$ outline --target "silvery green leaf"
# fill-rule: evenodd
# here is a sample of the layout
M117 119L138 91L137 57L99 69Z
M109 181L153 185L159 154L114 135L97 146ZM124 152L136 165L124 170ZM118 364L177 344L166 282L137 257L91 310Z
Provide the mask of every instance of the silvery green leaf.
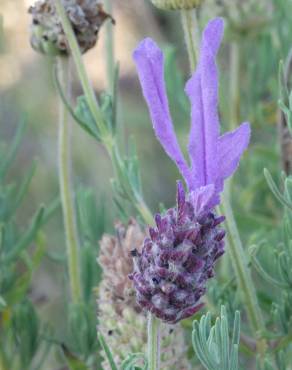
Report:
M144 353L137 353L135 354L129 354L123 362L122 362L120 370L147 370L148 368L147 359ZM140 363L143 362L143 367L137 365Z
M292 204L286 198L279 190L272 177L269 171L265 168L264 170L264 174L267 182L270 188L270 189L274 195L279 201L281 204L291 210L292 210Z
M118 368L116 364L115 363L112 352L111 351L105 340L103 335L99 332L98 333L98 339L101 346L103 350L104 351L109 363L111 370L118 370Z
M235 314L232 337L231 343L229 339L229 329L226 310L224 306L221 307L221 315L216 320L215 324L210 328L210 313L201 317L200 322L194 321L193 325L192 340L194 349L200 361L207 370L238 370L238 351L240 327L240 315L238 311Z

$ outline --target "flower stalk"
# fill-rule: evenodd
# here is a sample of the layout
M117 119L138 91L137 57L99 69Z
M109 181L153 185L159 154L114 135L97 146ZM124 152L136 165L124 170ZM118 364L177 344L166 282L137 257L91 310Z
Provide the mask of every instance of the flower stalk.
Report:
M159 370L160 366L160 320L153 315L154 314L149 313L148 318L148 369L151 370Z
M71 141L70 122L69 112L67 110L62 101L60 101L59 126L59 178L61 198L64 223L65 229L69 276L72 302L77 303L81 300L81 292L80 273L78 253L79 247L75 216L74 198L72 193L70 173L71 169L71 150L70 145ZM70 60L66 57L58 57L58 67L60 80L65 91L70 95Z
M113 96L114 85L115 73L115 65L114 46L113 27L113 23L108 21L106 25L105 42L106 61L107 75L107 84L108 89ZM106 0L104 1L106 13L112 14L113 7L112 4L112 0Z
M199 26L197 16L197 12L196 8L191 10L181 9L181 17L182 25L184 33L185 42L188 52L189 61L191 72L192 74L195 69L199 55L198 49L199 43Z
M222 195L222 200L220 208L222 213L226 216L226 222L227 234L229 249L229 253L238 283L241 289L243 295L250 324L257 337L260 338L265 328L264 322L259 305L255 289L247 263L242 244L234 217L229 198L225 191Z
M236 129L237 124L240 120L240 115L239 111L240 103L239 89L240 83L239 78L240 80L240 47L238 41L232 41L230 49L230 112L229 121L230 129Z
M82 55L78 44L71 25L61 1L62 0L55 0L55 5L63 26L70 49L78 74L85 95L91 112L95 120L99 127L100 131L102 135L107 148L111 148L112 142L108 137L105 123L101 112L99 108L99 104L94 92L93 88L90 82L82 59Z

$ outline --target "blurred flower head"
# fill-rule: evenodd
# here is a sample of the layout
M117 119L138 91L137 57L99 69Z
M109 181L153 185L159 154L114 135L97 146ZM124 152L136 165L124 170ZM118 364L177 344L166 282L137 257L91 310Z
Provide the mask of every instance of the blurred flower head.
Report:
M202 4L204 0L151 0L151 1L156 7L167 10L169 10L190 9L195 8Z
M188 187L188 194L185 194L182 184L178 184L177 206L169 210L163 215L156 215L156 228L150 229L150 238L145 239L142 253L136 252L135 269L131 275L137 294L138 303L164 321L174 323L192 315L201 307L199 300L205 291L207 280L213 276L214 263L219 256L223 254L224 244L223 245L224 232L218 226L224 219L215 215L214 208L220 201L220 193L223 189L225 179L232 175L238 166L241 155L248 145L250 136L250 127L248 123L244 123L236 130L221 136L218 112L218 82L216 58L223 34L223 22L221 18L216 18L209 23L203 33L200 50L200 57L196 71L187 83L185 89L191 104L191 125L188 151L191 165L187 162L180 148L171 119L164 80L164 60L162 52L154 42L148 38L142 41L134 53L135 60L143 93L149 109L155 133L163 148L179 169Z
M35 50L44 54L55 55L69 55L69 47L64 33L63 28L55 7L54 0L39 0L34 5L29 8L29 12L32 16L31 33L31 45ZM80 48L83 53L95 46L98 36L99 30L105 20L112 17L104 11L102 6L98 0L62 0L63 4L76 36Z
M146 235L135 220L131 220L126 228L123 224L117 223L115 226L116 235L114 236L107 234L104 235L100 243L100 253L98 261L103 270L103 279L100 288L100 296L102 301L110 301L113 308L116 312L117 315L123 315L123 310L131 307L134 311L139 312L142 310L137 305L133 288L128 276L133 271L133 261L131 255L131 251L134 249L141 251L144 239Z

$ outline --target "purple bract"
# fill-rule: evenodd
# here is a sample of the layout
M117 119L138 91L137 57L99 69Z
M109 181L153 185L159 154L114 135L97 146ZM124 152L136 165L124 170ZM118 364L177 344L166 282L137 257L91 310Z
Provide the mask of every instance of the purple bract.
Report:
M182 185L178 183L177 207L168 210L164 215L155 215L156 228L149 228L150 238L145 239L142 253L135 257L135 269L130 277L133 281L137 292L137 301L141 306L166 322L173 323L192 315L200 308L199 300L206 290L206 282L214 274L214 261L224 253L224 231L218 226L225 218L215 216L214 207L220 203L220 193L223 189L225 179L235 172L242 154L248 145L250 137L250 127L248 123L244 123L237 129L221 136L218 112L218 82L216 58L223 34L224 24L220 17L209 22L203 33L200 50L200 57L196 71L187 83L185 90L191 104L191 125L188 149L190 164L186 161L179 146L170 115L164 79L164 61L163 54L154 41L148 38L142 41L134 52L134 56L144 96L149 109L155 133L163 148L179 169L188 187L188 192L186 196Z

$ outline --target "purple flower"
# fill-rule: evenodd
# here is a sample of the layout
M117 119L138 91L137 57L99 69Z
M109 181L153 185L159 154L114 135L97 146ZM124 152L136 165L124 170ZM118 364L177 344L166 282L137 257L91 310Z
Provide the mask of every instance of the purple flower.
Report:
M163 54L154 41L148 38L142 41L134 52L134 56L144 96L148 106L156 136L168 155L176 164L188 187L188 193L186 197L182 185L178 183L177 206L164 214L155 216L156 228L150 229L150 237L145 240L142 252L136 259L136 267L131 277L137 292L137 301L144 307L163 320L172 323L192 315L199 309L198 303L206 288L206 280L213 276L214 262L224 251L224 231L218 226L224 218L216 216L213 210L220 201L220 193L223 189L225 179L235 172L242 154L248 145L250 137L250 125L245 123L235 130L220 136L218 109L218 80L216 62L216 56L222 39L224 24L220 17L209 22L203 33L200 50L200 58L196 71L187 83L185 90L191 104L191 125L188 149L190 164L185 159L180 148L173 126L168 104L164 79L164 63Z

